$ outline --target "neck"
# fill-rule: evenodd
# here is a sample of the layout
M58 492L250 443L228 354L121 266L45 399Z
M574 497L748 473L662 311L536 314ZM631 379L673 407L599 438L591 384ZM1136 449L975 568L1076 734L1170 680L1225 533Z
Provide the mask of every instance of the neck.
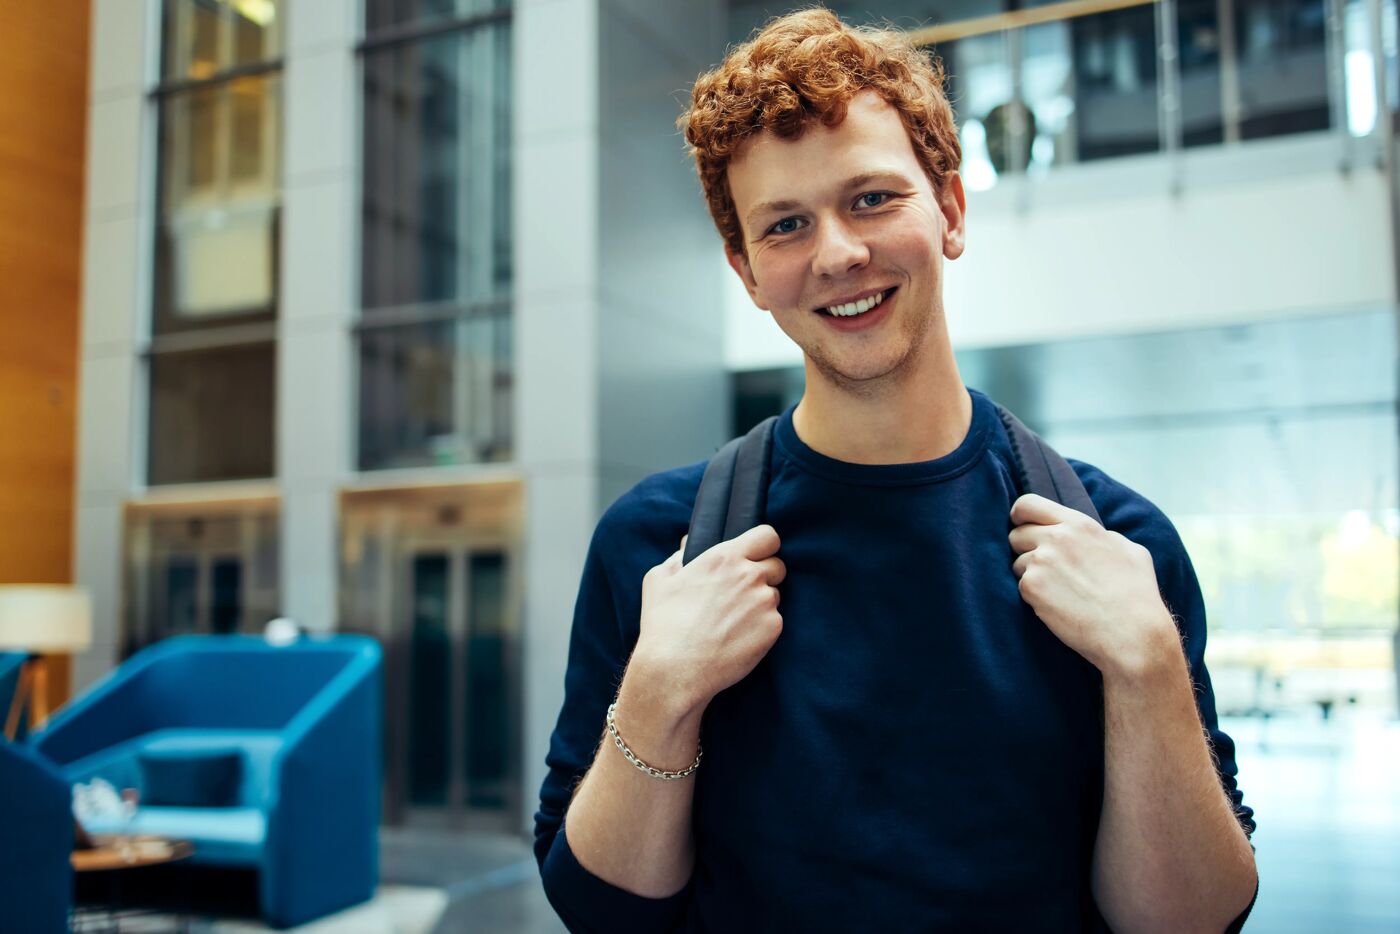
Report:
M901 381L878 385L864 385L857 391L835 385L808 362L806 390L793 415L794 428L800 440L822 455L849 463L872 465L911 463L936 459L954 451L966 437L971 425L972 405L946 338L924 356L928 364Z

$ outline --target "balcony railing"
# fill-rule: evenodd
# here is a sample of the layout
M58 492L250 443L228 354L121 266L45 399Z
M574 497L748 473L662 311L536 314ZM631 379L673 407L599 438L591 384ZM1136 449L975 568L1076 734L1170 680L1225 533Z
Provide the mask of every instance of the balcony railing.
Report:
M1073 0L913 31L915 40L931 47L944 61L964 149L963 176L969 189L986 190L1008 175L1042 175L1064 165L1138 154L1175 154L1193 147L1230 145L1289 134L1331 132L1337 140L1340 168L1349 169L1380 149L1377 141L1393 129L1397 94L1396 0Z

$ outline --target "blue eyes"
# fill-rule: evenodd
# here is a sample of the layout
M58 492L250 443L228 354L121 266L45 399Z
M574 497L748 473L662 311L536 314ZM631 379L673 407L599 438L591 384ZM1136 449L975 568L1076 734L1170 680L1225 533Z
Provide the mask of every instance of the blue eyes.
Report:
M858 208L878 208L889 201L895 195L890 192L867 192L858 197L854 206ZM770 227L766 233L783 235L796 232L805 221L801 218L793 216L781 219Z

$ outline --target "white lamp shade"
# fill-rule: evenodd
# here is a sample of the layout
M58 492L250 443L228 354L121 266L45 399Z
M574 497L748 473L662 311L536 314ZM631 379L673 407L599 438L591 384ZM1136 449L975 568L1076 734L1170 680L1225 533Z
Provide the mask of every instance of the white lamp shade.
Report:
M87 648L91 643L91 600L86 591L76 587L61 585L0 585L0 649L22 650L38 653L73 653Z

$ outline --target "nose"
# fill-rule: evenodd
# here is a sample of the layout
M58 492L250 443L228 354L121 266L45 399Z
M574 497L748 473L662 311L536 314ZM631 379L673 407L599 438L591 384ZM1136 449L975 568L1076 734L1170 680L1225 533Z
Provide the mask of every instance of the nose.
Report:
M869 250L864 240L841 219L828 219L818 224L812 261L813 272L822 278L839 278L867 264L869 260Z

